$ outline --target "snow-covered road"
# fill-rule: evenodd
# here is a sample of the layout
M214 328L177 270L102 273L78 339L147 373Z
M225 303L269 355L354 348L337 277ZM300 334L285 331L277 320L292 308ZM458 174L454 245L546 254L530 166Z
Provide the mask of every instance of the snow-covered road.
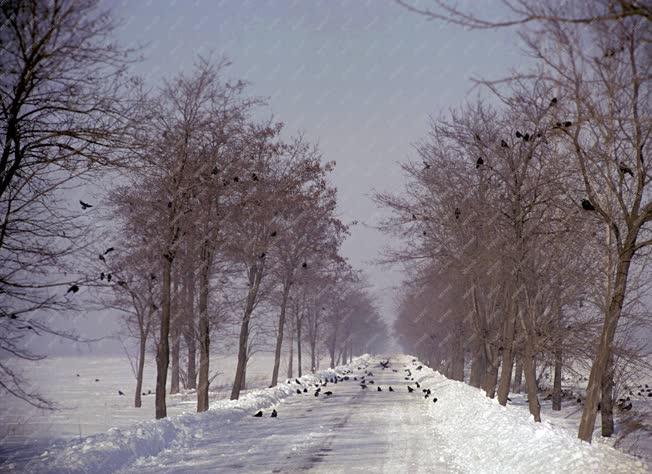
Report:
M292 472L310 470L316 472L451 472L456 470L444 455L444 440L437 436L427 409L431 399L425 400L420 389L408 394L403 363L394 362L391 366L400 372L389 369L383 370L376 365L358 370L354 367L348 381L327 384L316 398L314 385L309 386L309 392L286 398L277 405L263 411L264 418L244 417L236 424L226 424L208 432L189 446L163 451L160 455L139 461L126 467L123 472L199 472ZM362 377L367 369L375 375L366 377L368 384L365 390L353 379ZM272 408L277 410L278 418L270 418ZM388 386L393 386L394 392L389 391ZM330 390L332 395L323 395Z
M201 414L189 413L162 420L152 420L80 439L63 446L55 446L25 466L15 466L19 471L32 472L128 473L193 472L387 472L547 473L552 472L592 473L601 472L648 473L645 463L603 444L582 443L574 435L547 422L534 423L526 410L516 406L503 407L476 388L446 378L415 360L405 355L391 356L390 368L382 369L380 357L361 356L350 365L306 375L297 382L281 383L275 388L252 390L238 401L216 400L209 411ZM322 381L339 376L350 379L322 386L318 396L313 395ZM366 376L366 390L360 387L362 376ZM433 391L429 398L424 397L423 388ZM271 417L272 410L277 410L278 417ZM253 417L261 409L263 417Z

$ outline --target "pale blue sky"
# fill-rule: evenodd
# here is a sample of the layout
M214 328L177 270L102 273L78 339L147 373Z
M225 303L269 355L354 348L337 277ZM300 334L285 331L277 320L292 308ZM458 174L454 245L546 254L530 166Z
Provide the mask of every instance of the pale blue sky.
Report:
M377 221L378 211L370 199L373 190L399 190L402 181L397 163L412 154L411 144L426 133L429 115L437 115L477 94L469 78L476 76L498 77L523 60L517 49L518 39L514 30L473 32L431 21L407 11L390 0L251 0L133 1L115 2L106 0L125 24L118 32L118 38L123 45L147 44L144 53L147 59L136 68L152 85L191 67L198 54L226 55L233 62L227 76L251 82L250 93L269 98L269 112L284 121L290 134L300 130L310 139L319 143L325 159L337 161L335 183L339 188L340 214L345 222L356 220L372 225ZM373 229L356 226L342 251L357 268L365 269L375 286L384 315L392 319L392 288L400 282L400 275L370 264L388 240ZM474 7L491 14L497 2L466 0Z

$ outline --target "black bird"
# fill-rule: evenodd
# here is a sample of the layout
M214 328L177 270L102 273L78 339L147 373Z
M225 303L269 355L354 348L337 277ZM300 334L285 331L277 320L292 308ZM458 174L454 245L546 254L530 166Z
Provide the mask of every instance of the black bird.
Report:
M216 167L214 167L211 172L212 175L217 175L218 173L218 168Z
M302 264L302 268L305 268L303 269L307 268L308 264L307 266L307 262L303 262Z
M319 397L318 396L320 392L320 389L318 389L314 394L315 397Z
M264 252L260 254L259 258L262 259L266 257L266 253Z
M501 147L503 148L507 148L509 147L506 141L505 140L501 140Z
M633 177L634 175L632 169L623 163L620 163L619 166L619 170L621 174L628 174Z
M233 179L233 181L237 183L238 181L239 183L239 177L237 176L236 175Z
M95 382L99 382L101 380L96 378L95 381Z
M141 395L146 396L146 393L144 392L141 393L143 394Z
M391 392L393 392L394 391L392 387L390 385L388 390Z
M261 411L258 412L254 415L252 416L257 417L261 417L263 416L263 412Z
M93 206L89 204L84 202L81 200L79 200L79 202L83 210L85 210L89 208L92 208Z
M295 379L295 381L297 384L301 384L301 382L297 379Z
M520 133L521 132L517 130L515 134L516 137L518 138L522 138L523 135Z
M258 175L257 177L256 173L253 173L251 176L252 180L254 181L258 181Z
M424 397L426 399L428 399L430 395L429 393L426 393Z
M332 391L328 391L324 392L325 395L330 396L332 395Z
M296 389L296 393L299 394L301 394L302 393L300 389Z
M408 386L407 385L408 392L411 393L415 390L411 387L409 386Z
M424 367L421 365L420 365L416 368L416 370L420 370Z
M570 121L566 121L563 123L564 127L568 128L568 127L572 126L572 122Z
M371 381L366 382L369 384L374 384L375 383L372 379Z
M482 157L479 157L476 162L476 169L477 169L484 164L484 161Z
M529 133L525 133L523 137L523 140L526 142L528 142L530 138L530 137Z
M278 234L276 233L278 232L275 231L271 232L270 236L273 237L274 237Z
M105 257L104 257L101 253L98 258L99 258L99 260L106 263Z
M558 101L559 100L555 97L554 96L551 100L549 105L552 106L556 105Z
M100 278L102 282L104 280L105 276L104 272L101 272Z
M582 200L581 204L583 209L587 211L595 211L595 208L591 202L587 199L582 199Z
M79 286L75 284L73 284L73 285L69 287L66 293L71 293L69 292L76 293L79 291Z
M304 388L303 393L307 393L308 392L307 388Z
M112 278L112 276L113 275L109 274L107 276L107 281L110 282Z
M456 208L454 212L455 218L458 219L459 219L459 218L461 214L461 212L459 208Z
M417 381L416 384L417 388L420 388L420 385Z
M271 414L271 415L269 416L274 418L278 416L278 414L276 410L274 408Z
M435 403L439 400L436 398L437 397L433 398L433 402Z
M355 378L352 380L357 381L357 377L353 377Z
M364 384L362 384L360 385L362 389L366 389L368 387Z
M80 374L76 374L77 377L80 377Z
M120 390L118 390L118 394L121 396L122 396L126 395Z
M148 395L151 394L152 394L152 392L150 388L147 393Z
M114 247L110 247L105 250L104 255L106 255L111 252L115 250Z

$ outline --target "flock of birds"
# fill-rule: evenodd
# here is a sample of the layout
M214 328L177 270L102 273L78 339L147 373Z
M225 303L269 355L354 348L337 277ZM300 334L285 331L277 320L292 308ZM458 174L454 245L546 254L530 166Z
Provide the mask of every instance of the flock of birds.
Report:
M299 386L296 390L296 395L301 395L313 390L315 398L321 395L328 397L333 395L332 390L321 391L328 386L329 382L332 386L340 383L353 382L358 383L362 390L368 389L370 385L376 385L376 392L383 392L383 387L376 384L372 378L374 375L372 371L368 370L368 366L364 365L356 367L358 372L364 372L360 375L356 375L352 369L343 370L340 374L325 378L320 378L319 382L311 384L307 383L302 383L298 378L286 381L287 385L294 383ZM433 394L432 389L422 387L420 383L415 380L412 370L419 371L423 369L423 365L418 365L417 359L413 359L412 364L417 366L412 368L407 367L402 370L405 372L404 380L407 381L406 388L409 393L414 393L420 390L425 399L429 399ZM400 370L391 368L390 359L379 363L380 370L390 369L397 374ZM263 417L264 413L262 409L252 415L258 418ZM279 413L274 408L271 413L270 417L277 418ZM399 390L389 385L386 387L388 392L395 392ZM438 401L437 397L432 397L433 403Z

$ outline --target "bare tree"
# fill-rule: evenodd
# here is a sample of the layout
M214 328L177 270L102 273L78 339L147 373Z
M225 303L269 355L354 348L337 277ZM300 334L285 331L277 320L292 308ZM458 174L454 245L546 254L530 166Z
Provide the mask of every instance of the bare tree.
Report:
M0 348L4 352L30 361L42 358L24 347L25 336L51 334L75 339L73 334L55 330L41 315L47 311L60 312L71 309L83 281L80 270L72 265L72 256L87 245L87 221L79 216L79 208L66 200L65 191L77 188L83 181L112 166L120 163L131 141L127 132L132 122L134 100L130 99L131 83L125 72L132 56L129 51L118 47L112 40L115 22L96 0L43 2L34 0L4 2L0 11L0 190L0 316L2 326ZM38 407L46 408L50 405L43 398L25 391L20 376L3 361L0 365L0 385L10 393ZM89 209L93 204L83 201L81 210Z

